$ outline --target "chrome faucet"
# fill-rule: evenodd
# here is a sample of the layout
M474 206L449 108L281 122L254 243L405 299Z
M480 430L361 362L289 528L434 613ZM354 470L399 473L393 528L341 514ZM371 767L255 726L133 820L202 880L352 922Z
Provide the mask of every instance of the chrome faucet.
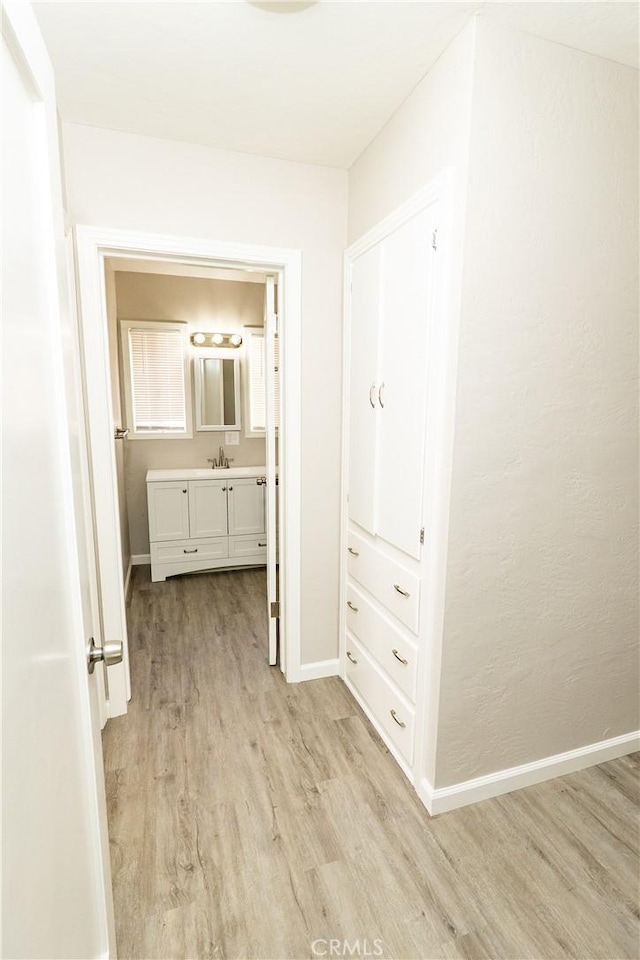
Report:
M207 462L212 463L212 469L228 469L233 459L225 456L224 446L220 446L218 453L218 458L207 458Z

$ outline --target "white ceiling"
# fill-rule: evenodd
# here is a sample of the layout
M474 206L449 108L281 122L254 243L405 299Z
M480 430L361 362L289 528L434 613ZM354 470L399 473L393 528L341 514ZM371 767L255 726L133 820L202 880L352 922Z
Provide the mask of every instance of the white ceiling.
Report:
M269 156L346 168L353 162L476 11L537 35L630 65L638 66L638 5L634 2L418 2L357 0L325 0L285 14L266 9L284 4L253 4L240 0L197 2L35 2L34 6L55 68L60 110L63 120Z
M138 259L119 257L105 258L106 269L117 272L152 274L167 276L172 276L264 284L266 280L266 275L256 270L250 270L212 267L203 265L192 265L178 262Z

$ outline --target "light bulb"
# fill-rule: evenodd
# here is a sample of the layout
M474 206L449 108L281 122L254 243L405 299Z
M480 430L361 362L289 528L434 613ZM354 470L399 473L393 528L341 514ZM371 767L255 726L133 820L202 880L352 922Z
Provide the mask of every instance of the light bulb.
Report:
M193 342L196 344L200 345L204 343L205 341L205 335L201 333L196 333L193 338Z
M230 343L235 346L239 346L242 342L242 338L239 334L235 334L230 337Z
M212 339L214 344L219 345L223 343L224 338L222 334L218 333L217 333L213 335Z

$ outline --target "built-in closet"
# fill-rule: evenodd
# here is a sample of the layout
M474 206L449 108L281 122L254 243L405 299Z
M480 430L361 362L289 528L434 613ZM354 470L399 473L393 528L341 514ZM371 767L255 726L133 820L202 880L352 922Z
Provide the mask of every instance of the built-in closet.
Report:
M427 581L429 574L429 518L433 510L429 460L430 427L436 426L438 324L442 318L442 190L429 190L392 215L349 249L346 256L345 430L342 591L342 650L343 678L412 782L423 776L426 714Z

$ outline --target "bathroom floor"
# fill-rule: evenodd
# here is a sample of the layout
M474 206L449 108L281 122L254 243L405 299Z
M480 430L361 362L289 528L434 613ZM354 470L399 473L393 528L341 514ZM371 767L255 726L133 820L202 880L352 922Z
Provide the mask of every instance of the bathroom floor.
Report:
M366 718L337 677L287 686L279 670L266 665L265 575L263 570L202 574L151 584L148 567L136 567L128 609L133 693L128 716L108 721L104 744L119 960L167 960L301 958L330 955L399 958L636 958L638 948L637 755L430 819Z

